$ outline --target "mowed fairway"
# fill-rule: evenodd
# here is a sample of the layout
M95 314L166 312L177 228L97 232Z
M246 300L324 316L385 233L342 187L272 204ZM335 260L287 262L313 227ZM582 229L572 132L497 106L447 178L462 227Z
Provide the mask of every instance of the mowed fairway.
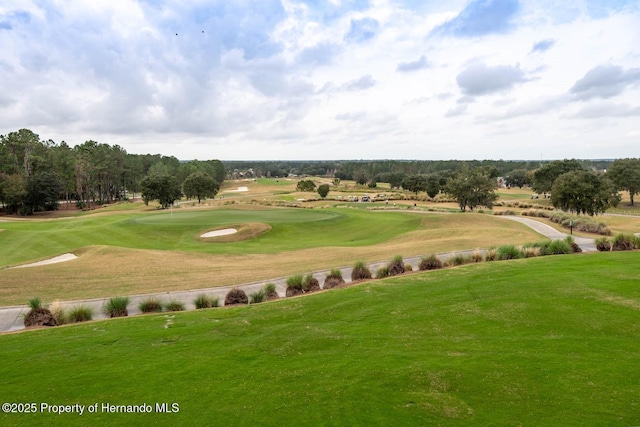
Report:
M362 284L303 297L243 307L143 316L11 334L0 335L1 402L37 403L38 414L0 414L0 425L228 425L366 426L466 425L625 426L640 424L640 406L638 358L640 351L640 298L638 252L559 256L478 264ZM98 405L97 413L59 415L39 412L42 405ZM103 405L150 405L152 413L134 414L105 412ZM177 403L179 412L169 414L156 412L156 403Z
M0 267L37 260L69 252L76 254L80 258L66 263L26 269L3 269L0 278L0 305L22 304L31 297L38 296L47 301L103 297L230 285L336 267L352 265L356 260L375 261L389 259L398 254L408 256L539 240L539 236L523 225L482 214L445 214L367 211L354 209L294 209L251 207L243 209L177 209L172 212L113 213L52 220L3 222L0 237ZM269 231L249 239L235 242L204 241L198 236L211 229L242 225L248 223L267 224Z

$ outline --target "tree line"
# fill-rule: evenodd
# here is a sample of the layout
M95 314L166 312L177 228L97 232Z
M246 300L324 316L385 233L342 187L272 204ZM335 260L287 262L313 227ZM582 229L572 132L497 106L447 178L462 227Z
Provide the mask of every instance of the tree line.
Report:
M58 209L60 202L76 205L81 208L89 208L99 205L134 198L138 195L146 202L157 199L165 208L184 194L190 198L201 198L214 196L227 175L224 166L219 160L181 162L176 157L157 154L136 155L127 153L121 146L101 143L90 140L71 148L65 141L58 143L51 140L43 140L28 128L0 136L0 201L6 212L30 215L38 211Z

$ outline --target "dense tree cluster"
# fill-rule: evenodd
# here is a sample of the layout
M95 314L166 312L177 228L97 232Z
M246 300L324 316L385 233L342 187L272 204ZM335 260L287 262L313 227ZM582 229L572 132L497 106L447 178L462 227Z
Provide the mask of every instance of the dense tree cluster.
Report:
M139 155L129 154L117 145L102 144L91 140L72 148L63 141L58 143L51 140L44 141L31 130L22 129L5 135L0 135L0 202L7 212L28 215L38 211L57 209L60 201L70 204L75 203L82 208L131 198L142 195L146 201L157 200L165 207L181 196L183 183L193 174L206 174L214 181L215 192L209 183L206 191L199 190L192 194L193 187L187 185L187 190L192 197L200 198L213 196L226 176L224 166L219 160L180 162L177 158L151 154ZM159 188L171 189L167 194L157 194Z

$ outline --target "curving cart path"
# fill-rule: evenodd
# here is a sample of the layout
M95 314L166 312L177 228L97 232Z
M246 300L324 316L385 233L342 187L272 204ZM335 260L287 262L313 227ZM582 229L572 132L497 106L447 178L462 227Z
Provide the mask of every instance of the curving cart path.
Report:
M156 297L163 301L175 300L183 303L187 310L195 309L193 302L197 295L204 294L218 298L221 303L231 287L232 286L211 288L138 295L130 296L129 315L141 314L138 308L139 303L150 297ZM26 306L12 306L8 307L0 307L0 332L15 331L24 329L23 317L30 309ZM517 221L528 226L543 236L553 240L563 239L568 235L533 219L514 216L502 216L507 220ZM102 312L102 308L108 298L93 299L65 302L61 304L66 310L78 306L83 306L91 308L94 314L94 319L102 319L106 318ZM267 283L276 283L278 295L285 295L287 277L273 279L250 283L238 286L244 290L248 295L259 290ZM578 237L574 237L577 244L586 252L596 251L594 239ZM453 256L461 254L471 254L475 250L465 250L453 252L437 254L440 259L444 261ZM416 270L421 260L421 256L405 258L405 263L409 264ZM352 267L345 267L340 269L346 282L350 282ZM373 273L379 268L387 264L388 260L368 264ZM322 283L329 270L313 272L314 277Z

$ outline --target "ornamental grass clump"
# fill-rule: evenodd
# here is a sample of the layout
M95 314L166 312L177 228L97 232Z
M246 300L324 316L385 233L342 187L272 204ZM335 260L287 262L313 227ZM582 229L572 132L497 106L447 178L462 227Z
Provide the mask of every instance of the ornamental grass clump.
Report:
M373 278L370 270L363 261L357 261L352 269L351 278L352 281L356 281L369 279Z
M633 250L638 248L638 240L635 236L627 234L618 234L613 238L612 242L612 246L611 251L626 251Z
M301 275L296 275L289 277L286 281L286 296L288 297L300 295L304 293L303 288L303 283L304 277Z
M396 255L389 263L387 266L389 276L393 276L403 274L406 270L405 271L405 266L402 255Z
M92 320L93 316L93 310L89 307L83 306L79 306L71 309L68 314L67 318L69 323L76 323L88 321Z
M498 247L496 257L499 260L506 260L517 259L521 258L521 251L514 245L504 245Z
M330 289L345 283L344 279L343 279L341 270L337 269L331 269L329 273L326 276L323 285L323 289Z
M426 270L430 270L443 268L443 262L434 254L422 258L419 266L419 270L425 271Z
M108 300L103 309L105 315L111 318L120 317L124 317L128 316L128 306L130 302L129 297L113 297Z
M265 301L266 295L264 288L261 289L249 295L249 300L250 304L254 304L261 303Z
M577 244L572 236L568 236L565 238L565 242L571 247L571 253L580 253L583 251L582 250L578 244Z
M54 301L49 307L49 309L56 320L58 325L62 325L66 323L67 323L67 312L59 301Z
M28 303L30 310L25 316L23 321L25 327L42 326L57 326L58 324L57 320L49 309L42 307L41 301L39 297L35 297L30 299Z
M208 295L204 294L200 294L195 298L194 303L196 309L204 309L209 308L218 307L219 303L218 298L214 298Z
M448 265L457 266L467 264L472 262L472 258L470 255L458 254L454 254L447 262Z
M167 303L166 302L165 308L164 306L165 311L170 312L184 311L185 309L185 305L181 302L173 300Z
M495 248L491 248L489 249L488 249L485 255L485 261L487 261L488 262L497 260L497 249Z
M573 253L573 249L569 243L565 240L554 240L549 242L544 251L545 255L554 255L569 254Z
M162 304L157 298L154 297L143 300L138 306L139 310L143 313L155 313L162 312Z
M612 247L611 243L608 239L607 237L601 237L597 239L596 238L595 242L597 250L601 252L606 252L611 251Z
M385 278L389 276L389 270L388 266L383 266L377 269L375 277L377 279L380 279Z
M303 292L306 293L312 292L321 290L320 289L320 285L318 280L311 274L307 274L303 279L302 286Z
M268 300L278 299L280 297L279 296L276 289L276 284L274 283L268 283L264 286L265 298L268 302Z
M482 251L478 249L477 249L472 253L471 258L471 262L478 263L478 262L482 262L484 259Z
M248 304L249 300L244 290L234 287L225 295L224 306L231 305L244 304Z

